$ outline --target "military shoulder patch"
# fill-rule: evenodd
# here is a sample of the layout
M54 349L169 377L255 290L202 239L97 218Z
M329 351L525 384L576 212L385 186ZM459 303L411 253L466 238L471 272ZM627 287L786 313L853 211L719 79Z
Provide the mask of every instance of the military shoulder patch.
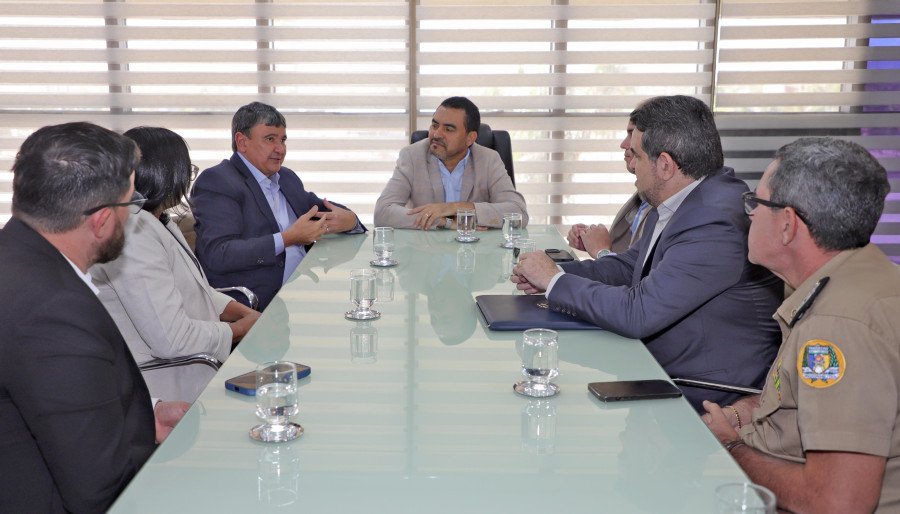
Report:
M824 388L832 386L842 379L847 364L842 352L834 343L822 340L809 340L802 347L798 356L797 368L801 381L814 388Z

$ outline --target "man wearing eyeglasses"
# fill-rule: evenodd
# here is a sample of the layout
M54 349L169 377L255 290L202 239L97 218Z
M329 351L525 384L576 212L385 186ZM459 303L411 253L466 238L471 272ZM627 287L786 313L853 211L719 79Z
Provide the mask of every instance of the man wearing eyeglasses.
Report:
M327 234L345 233L350 234L363 233L366 229L353 212L340 204L330 202L305 189L296 172L282 166L286 153L286 121L283 115L272 106L257 101L238 108L232 119L232 157L200 174L192 189L191 202L196 223L196 255L213 287L224 287L238 285L248 287L259 297L259 310L263 310L291 276L311 245Z
M104 512L154 450L156 441L162 441L189 406L186 402L151 402L145 383L118 329L98 298L87 271L92 264L116 259L124 244L123 226L131 209L139 209L145 198L133 195L133 172L140 155L132 140L89 123L71 123L41 128L24 141L14 163L12 217L0 232L0 297L7 299L0 313L0 471L0 512Z
M684 95L649 98L630 114L635 126L631 141L637 191L652 206L640 241L625 252L592 260L555 265L542 251L522 255L510 279L528 293L545 292L551 308L577 316L625 337L639 338L669 375L760 388L778 347L778 327L771 317L783 294L783 284L767 270L747 262L747 233L749 222L743 210L741 195L748 188L725 164L721 143L711 111L702 101ZM723 403L738 398L736 393L682 387L685 396L700 413L703 399L713 398Z
M704 420L753 481L774 491L781 508L794 512L900 512L900 326L900 274L894 264L869 241L881 215L890 188L885 170L861 145L825 138L805 138L780 148L758 184L757 192L743 195L750 219L749 260L767 267L796 290L774 313L781 328L783 342L760 395L748 397L724 408L706 401Z

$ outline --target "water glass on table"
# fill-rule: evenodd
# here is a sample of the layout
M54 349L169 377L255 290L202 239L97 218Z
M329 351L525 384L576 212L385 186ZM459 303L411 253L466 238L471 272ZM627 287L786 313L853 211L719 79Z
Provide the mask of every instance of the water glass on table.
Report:
M350 299L355 308L345 313L345 318L351 320L370 320L380 318L380 313L372 308L376 300L376 291L377 291L375 270L369 269L355 269L351 271L350 280Z
M717 487L715 493L717 514L734 514L738 513L749 514L776 514L776 499L774 494L767 488L751 483L729 483Z
M541 328L534 328L523 331L522 350L522 373L526 380L514 384L515 393L531 397L546 397L556 395L559 390L558 385L551 383L558 375L558 333L553 330Z
M515 242L522 234L523 219L521 213L508 213L503 215L503 221L502 230L504 241L500 246L504 248L513 249L515 246Z
M475 235L476 229L476 214L475 210L463 209L458 210L456 219L457 223L457 235L456 239L458 242L467 243L476 242L480 239Z
M533 252L536 250L536 246L534 240L527 238L519 238L514 242L513 255L513 259L514 265L518 263L520 255Z
M256 372L256 415L265 422L254 427L250 431L251 438L264 442L280 442L294 440L303 433L303 427L291 421L298 412L299 408L297 385L297 371L294 363L283 361L275 361L258 365Z
M375 227L373 237L373 248L376 259L369 262L371 265L379 267L390 267L395 266L399 263L392 256L395 244L394 239L394 229L391 227Z

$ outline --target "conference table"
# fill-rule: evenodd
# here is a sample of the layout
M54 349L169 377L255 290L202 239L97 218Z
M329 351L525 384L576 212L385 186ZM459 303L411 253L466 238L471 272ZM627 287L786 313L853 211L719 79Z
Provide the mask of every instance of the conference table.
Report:
M319 241L182 420L113 505L111 513L296 512L347 513L374 512L407 513L701 513L714 511L714 490L721 484L748 480L683 398L603 403L587 392L588 382L668 377L640 342L603 331L559 331L559 395L537 400L517 395L511 386L521 378L521 333L486 329L473 300L479 294L514 294L515 287L509 280L513 251L500 248L500 230L481 231L478 243L457 243L453 231L396 230L396 267L377 270L380 319L364 322L348 321L350 270L370 267L373 234L329 236ZM299 381L301 438L285 443L262 443L249 438L249 429L257 423L254 398L226 390L224 381L275 359L310 365L312 375ZM531 226L526 230L539 248L564 248L566 244L554 226Z

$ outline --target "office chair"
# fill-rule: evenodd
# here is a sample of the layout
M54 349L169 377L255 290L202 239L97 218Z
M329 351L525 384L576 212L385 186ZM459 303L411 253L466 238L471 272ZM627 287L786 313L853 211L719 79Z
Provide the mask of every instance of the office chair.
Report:
M514 187L515 183L513 165L513 159L511 147L511 139L508 131L502 130L492 130L488 124L481 123L479 127L476 143L480 145L497 151L503 162ZM417 142L428 137L428 130L417 130L412 133L410 139L411 144Z
M218 359L211 355L206 353L195 354L170 358L165 359L161 358L152 359L139 365L140 371L146 371L193 364L204 364L209 366L216 370L218 370L222 363Z

